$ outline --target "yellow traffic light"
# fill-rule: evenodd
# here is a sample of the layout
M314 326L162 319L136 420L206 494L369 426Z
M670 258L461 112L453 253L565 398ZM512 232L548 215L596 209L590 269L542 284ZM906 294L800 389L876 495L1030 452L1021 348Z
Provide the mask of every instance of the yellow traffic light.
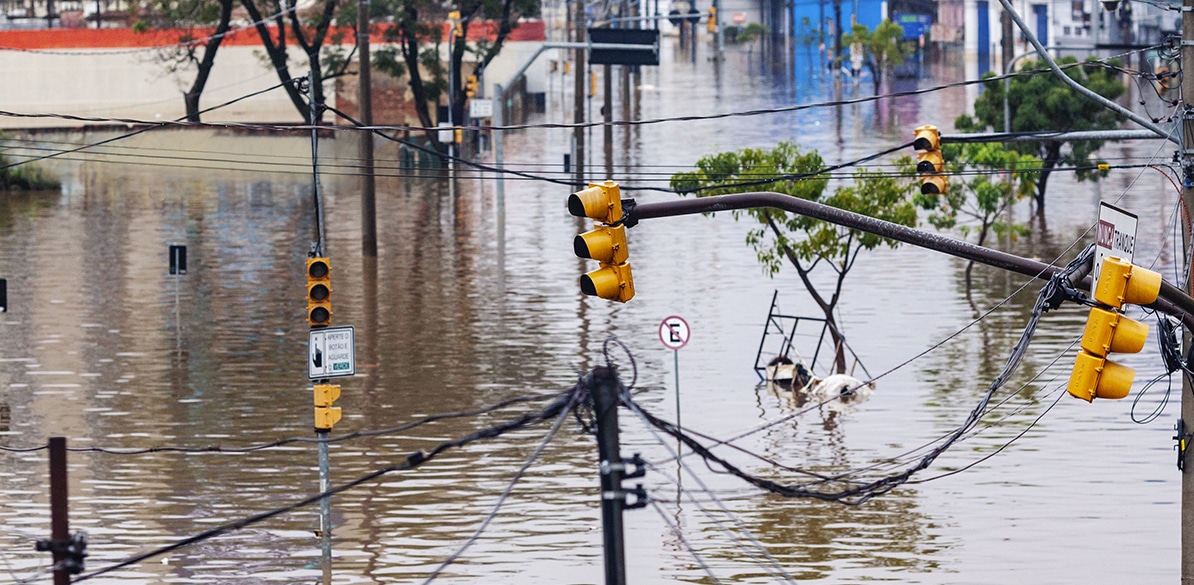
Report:
M619 185L611 180L600 184L591 184L588 188L570 195L568 202L569 212L574 216L591 218L604 225L599 225L593 230L574 237L574 251L579 257L597 260L601 264L598 269L580 276L580 286L582 293L620 302L628 302L635 294L624 225L613 225L621 221L623 212Z
M707 22L707 31L710 33L717 33L717 7L709 7L709 14Z
M601 184L590 184L588 188L570 195L567 203L569 212L574 216L591 218L600 223L612 224L622 219L622 209L619 184L612 181L606 181Z
M315 384L314 389L314 428L321 430L330 430L342 417L341 407L331 406L340 397L341 389L340 385L322 384Z
M1104 258L1094 299L1108 308L1096 307L1091 309L1082 339L1081 346L1067 390L1071 395L1089 402L1095 398L1122 399L1129 394L1134 377L1134 370L1107 359L1109 353L1136 353L1143 349L1148 333L1147 325L1125 317L1119 311L1125 303L1146 304L1154 302L1159 294L1161 278L1158 273L1133 265L1117 257Z
M468 98L472 98L476 95L477 91L478 79L476 75L471 75L466 79L465 86L465 93Z
M915 129L914 149L918 151L918 159L917 170L921 177L921 192L926 195L943 194L947 192L947 181L944 174L944 160L940 150L940 137L938 129L932 125L924 125Z
M308 258L307 263L307 296L308 306L307 311L309 324L313 326L325 326L331 323L332 310L331 308L330 265L327 258Z
M1100 272L1098 285L1094 293L1095 301L1120 309L1124 303L1146 305L1155 302L1159 294L1161 283L1161 277L1159 273L1136 266L1120 258L1112 256L1104 259Z

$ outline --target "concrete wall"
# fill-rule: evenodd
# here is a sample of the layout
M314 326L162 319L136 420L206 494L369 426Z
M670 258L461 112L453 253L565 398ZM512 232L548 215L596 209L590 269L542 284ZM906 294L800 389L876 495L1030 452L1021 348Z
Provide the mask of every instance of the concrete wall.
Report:
M0 74L5 81L0 96L0 111L21 114L69 114L74 116L144 120L172 120L184 116L183 91L193 80L194 72L169 73L152 47L87 47L102 41L80 39L70 31L0 31ZM280 84L276 71L265 62L254 31L247 31L225 41L203 95L201 106L207 108ZM300 123L304 121L281 87L204 115L205 122ZM492 96L491 83L502 82L541 46L541 40L508 40L501 55L491 64L486 80L486 94ZM89 124L85 121L0 114L0 128L71 127ZM542 57L528 72L529 91L545 91L547 63ZM306 61L293 61L290 68L293 75L306 74ZM330 105L335 105L333 81L329 81L325 89ZM529 36L542 38L542 25L530 26ZM153 44L153 39L134 38L140 44ZM93 31L110 37L117 33ZM301 53L292 46L291 53L297 57ZM35 39L25 33L36 33Z

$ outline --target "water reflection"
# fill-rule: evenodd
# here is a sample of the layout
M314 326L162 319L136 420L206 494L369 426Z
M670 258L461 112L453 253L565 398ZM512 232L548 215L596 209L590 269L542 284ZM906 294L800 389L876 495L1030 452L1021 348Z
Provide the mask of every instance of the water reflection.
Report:
M115 155L57 163L66 185L62 194L17 194L0 198L0 277L8 278L12 310L0 319L0 444L26 446L63 433L73 446L237 445L310 434L310 392L304 373L303 264L313 236L306 137L147 132L114 153L195 151L239 164L193 160L191 169L115 162ZM754 389L753 361L768 300L779 287L799 314L816 312L793 274L767 280L743 241L746 227L724 216L645 222L631 232L638 298L622 306L579 296L575 280L588 265L571 254L570 240L589 226L566 215L562 186L510 179L504 223L498 223L493 177L378 177L379 257L361 258L357 180L332 172L325 183L336 323L357 327L358 375L343 382L341 433L383 427L571 386L578 371L602 362L601 347L612 335L628 343L638 369L637 400L652 412L675 413L672 357L659 346L656 326L665 315L682 314L694 326L694 340L680 355L685 427L724 438L794 412L792 406ZM860 507L758 496L733 479L690 466L792 576L825 582L876 580L945 583L1029 572L1038 581L1172 578L1176 566L1175 483L1166 423L1127 433L1118 404L1064 403L1008 451L967 473L895 491ZM842 297L843 322L856 351L877 373L892 369L869 402L850 413L811 412L740 441L743 448L789 466L831 473L866 466L927 443L958 424L1007 357L1039 287L1034 284L957 338L907 367L896 367L1020 288L1024 278L978 268L968 302L961 262L905 247L862 257ZM315 448L305 444L238 455L71 453L72 525L91 534L93 568L316 491ZM535 427L449 453L416 472L391 474L334 499L336 582L407 582L424 576L469 536L546 431ZM454 581L592 582L602 574L594 441L569 425L548 447L486 534L444 578ZM757 118L617 128L612 178L647 185L711 152L795 138L832 160L850 160L905 141L913 123L949 120L966 107L966 89ZM642 71L643 85L629 92L629 114L643 118L756 108L869 95L870 88L811 68L760 76L758 55L729 51L724 62L693 61L671 46L675 60ZM315 509L302 510L122 571L110 582L313 581L319 576ZM1032 379L1074 340L1084 316L1076 309L1050 313L1008 393L1019 413L942 458L939 469L955 469L1004 444L1050 403L1051 378ZM25 534L43 535L48 524L43 454L3 453L0 547L20 575L42 563ZM443 421L394 435L333 445L333 484L351 480L446 439L460 437L522 413L517 410ZM1115 176L1098 186L1052 181L1048 219L1009 248L1045 260L1061 255L1090 225L1098 198L1123 193L1127 184ZM643 509L627 516L631 581L646 583L708 579L659 518ZM686 499L667 512L721 580L753 583L771 580L714 519ZM526 131L508 137L509 162L543 174L557 173L568 132ZM1121 204L1142 211L1142 233L1168 226L1172 187L1153 176ZM667 461L667 449L633 419L624 422L624 452ZM1143 554L1114 558L1073 544L1128 538L1151 543ZM570 84L554 78L545 121L562 121L571 113ZM192 269L177 281L166 274L165 247L186 242ZM1172 246L1150 232L1140 246L1172 274ZM357 141L321 140L329 166L352 159ZM793 475L757 459L733 455L749 472L791 483ZM675 499L674 468L644 479L652 493ZM1100 505L1054 498L1075 485L1096 485ZM1157 365L1144 355L1131 359L1140 380L1152 376ZM957 78L948 65L933 65L928 84ZM682 486L711 510L718 509L688 476ZM1123 156L1149 156L1157 147L1126 147ZM1138 518L1137 529L1124 531L1123 515ZM645 192L642 201L666 200L669 195Z

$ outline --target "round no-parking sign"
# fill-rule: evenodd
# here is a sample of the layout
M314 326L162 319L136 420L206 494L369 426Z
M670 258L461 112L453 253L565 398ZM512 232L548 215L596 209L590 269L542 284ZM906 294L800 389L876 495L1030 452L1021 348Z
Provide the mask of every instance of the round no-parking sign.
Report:
M659 336L663 344L669 349L678 350L684 347L689 340L691 333L689 326L685 320L678 316L669 316L662 321L659 328Z

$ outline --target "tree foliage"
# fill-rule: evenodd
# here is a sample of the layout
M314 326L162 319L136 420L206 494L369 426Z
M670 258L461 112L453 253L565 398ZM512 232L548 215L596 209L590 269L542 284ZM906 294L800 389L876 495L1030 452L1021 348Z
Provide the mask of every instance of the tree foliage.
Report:
M1010 78L1007 94L1012 132L1068 131L1108 130L1117 127L1121 120L1119 115L1079 93L1049 71L1046 62L1028 61L1020 71L1034 71L1040 73ZM1038 143L1017 143L1013 148L1022 153L1033 154L1042 159L1042 170L1037 178L1035 198L1039 208L1043 208L1047 183L1052 170L1058 166L1077 167L1076 176L1078 180L1094 180L1106 176L1107 172L1095 170L1091 158L1103 145L1104 141L1073 141L1046 140ZM1083 86L1108 99L1117 99L1127 89L1119 79L1118 62L1100 63L1091 58L1081 65L1074 57L1066 57L1058 61L1066 75ZM976 132L990 129L1002 132L1004 125L1004 81L988 81L974 105L975 117L961 115L955 122L956 129L962 132Z
M178 32L171 45L157 51L157 59L169 73L182 76L194 69L194 76L184 93L184 104L187 121L200 122L200 100L215 63L215 59L225 35L229 30L235 0L149 0L144 6L144 17L132 25L136 32L147 32L153 29L167 29Z
M298 84L289 83L294 77L290 71L291 58L288 47L288 38L292 36L304 55L314 80L313 94L315 103L325 103L324 82L344 74L356 45L345 48L341 32L331 27L336 22L355 22L355 3L345 5L343 0L319 0L300 9L296 0L240 0L255 25L268 62L275 70L291 101L305 122L309 119L309 107ZM316 110L316 120L322 119L322 111Z
M0 191L31 190L51 190L60 188L60 182L41 167L35 164L22 164L14 162L11 158L5 157L2 149L0 149ZM0 133L0 142L8 137Z
M915 184L908 178L864 170L857 170L852 184L837 187L831 194L827 193L829 175L818 173L826 166L817 151L803 152L794 144L782 141L772 150L750 149L706 155L697 162L695 171L675 174L671 180L671 187L681 193L696 193L701 196L748 192L765 189L908 226L916 225L917 214L911 196ZM835 313L845 279L861 252L883 245L895 247L897 242L873 234L770 208L733 211L734 219L748 219L758 224L748 232L746 241L755 251L767 274L774 277L786 261L792 265L829 324L836 348L835 369L842 374L846 368L843 339L837 325ZM831 290L820 290L812 280L812 271L822 265L836 276ZM758 185L759 179L777 178L776 182Z
M916 194L915 200L919 207L928 211L926 220L937 229L957 229L965 238L973 237L976 244L982 246L987 244L990 237L1018 236L1027 232L1025 227L1006 220L1007 212L1018 202L1030 196L1035 188L1036 169L1040 168L1041 161L1036 156L1017 152L997 143L942 144L942 153L946 163L946 176L950 178L946 194ZM896 162L906 173L915 174L915 161L906 157ZM967 265L966 274L968 282L973 266L973 260Z
M373 3L380 13L393 22L393 26L387 27L384 34L391 47L377 51L377 68L395 77L407 77L417 115L429 142L438 145L438 133L434 131L433 108L446 98L454 120L459 122L465 119L466 97L463 80L469 73L481 77L521 18L538 15L539 2L535 0L454 0L447 4L432 0L383 0ZM444 64L443 49L448 43L443 27L448 11L460 11L459 36L452 40L468 40L470 27L480 27L483 33L477 41L452 42L448 67ZM471 65L466 72L466 56Z
M877 92L882 78L914 53L914 48L909 44L902 42L904 32L902 27L888 19L884 19L872 32L865 25L854 24L850 33L842 33L842 45L849 46L858 42L863 49L864 55L863 63L871 73L875 89Z

